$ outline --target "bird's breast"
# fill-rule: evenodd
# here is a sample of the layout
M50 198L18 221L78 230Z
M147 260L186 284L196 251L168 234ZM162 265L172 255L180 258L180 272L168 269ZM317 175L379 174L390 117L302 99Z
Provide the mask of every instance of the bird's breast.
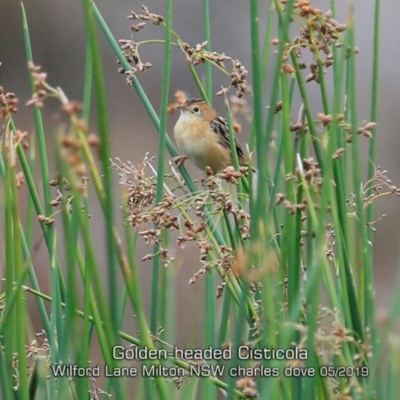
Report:
M176 141L179 148L198 168L204 170L206 166L211 167L215 174L227 166L231 164L230 151L222 146L218 141L218 137L210 128L206 121L198 121L198 123L194 123L188 118L181 116L176 125L174 132Z

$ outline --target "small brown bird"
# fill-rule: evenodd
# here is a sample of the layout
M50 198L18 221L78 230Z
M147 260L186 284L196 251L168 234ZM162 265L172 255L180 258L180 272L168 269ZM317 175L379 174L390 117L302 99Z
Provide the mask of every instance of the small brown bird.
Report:
M177 107L180 111L180 116L175 126L174 131L175 138L179 149L184 152L185 156L191 160L196 166L204 171L207 166L211 168L214 173L218 173L225 168L233 165L232 157L229 138L229 129L227 120L217 114L217 112L203 100L193 98L188 100L182 105ZM240 165L247 166L243 151L237 140L235 138L235 144L239 162Z

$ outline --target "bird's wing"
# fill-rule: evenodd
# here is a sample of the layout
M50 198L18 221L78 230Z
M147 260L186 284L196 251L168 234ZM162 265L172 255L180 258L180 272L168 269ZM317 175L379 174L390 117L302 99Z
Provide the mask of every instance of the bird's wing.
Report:
M224 118L219 116L213 120L210 124L212 129L218 136L219 143L226 148L230 149L229 130L228 121ZM239 158L244 158L244 153L239 143L235 136L235 144L237 153Z

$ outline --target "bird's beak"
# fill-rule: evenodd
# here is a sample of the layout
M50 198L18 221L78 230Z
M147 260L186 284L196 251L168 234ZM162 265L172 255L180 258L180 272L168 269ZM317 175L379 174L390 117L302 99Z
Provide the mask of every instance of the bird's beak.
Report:
M185 108L184 107L183 105L180 105L176 106L176 109L180 111L181 111Z

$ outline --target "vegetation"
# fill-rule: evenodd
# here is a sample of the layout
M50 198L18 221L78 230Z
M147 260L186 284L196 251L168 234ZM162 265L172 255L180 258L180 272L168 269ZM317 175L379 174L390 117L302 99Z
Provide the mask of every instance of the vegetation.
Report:
M259 14L257 0L249 1L251 64L249 71L239 60L211 48L210 4L203 0L204 36L197 45L190 45L172 29L172 0L167 0L165 18L143 7L140 13L132 11L128 18L134 21L131 38L117 42L94 2L84 0L88 44L83 102L70 101L66 92L49 84L46 75L35 63L30 44L28 20L22 5L23 27L32 96L30 102L37 126L33 135L19 129L15 117L17 97L4 86L0 92L4 130L0 149L0 221L5 243L0 263L5 266L0 298L0 387L4 399L82 399L86 398L145 399L392 399L399 391L400 351L394 325L400 320L395 301L384 324L378 325L375 305L372 234L375 230L374 200L387 195L399 195L399 190L375 164L379 45L379 0L375 2L374 48L370 122L357 120L357 51L354 33L354 11L351 4L346 25L337 22L334 0L329 13L315 8L307 1L273 1L267 16ZM249 158L258 172L236 165L217 175L207 173L195 183L184 166L166 161L178 155L167 131L168 114L186 99L181 90L171 102L170 77L171 53L178 52L187 65L203 99L211 103L213 70L218 69L227 77L217 95L224 97L233 147L235 131L246 128L237 123L239 114L249 122ZM160 134L157 155L144 154L142 164L112 158L106 93L97 34L98 27L106 37L126 77ZM195 302L205 317L202 329L191 349L177 349L176 323L183 324L176 312L177 275L173 254L179 253L191 240L197 244L200 267L188 284L204 286L204 298ZM140 82L140 72L151 69L151 64L141 59L140 48L154 41L165 50L160 114L155 111ZM60 129L55 148L56 176L51 175L41 111L49 97L57 98L68 122L68 131ZM91 207L99 203L104 223L106 277L92 233ZM152 262L152 288L143 287L138 274L143 265L137 254L137 244L145 242L152 250L143 258ZM42 291L35 254L42 242L47 247L50 293ZM165 40L136 41L140 29L165 29ZM34 299L43 330L33 333L27 304ZM369 140L369 171L361 170L359 144ZM98 134L89 129L92 95L96 100ZM94 342L99 344L102 362L95 365L91 360ZM28 187L27 219L20 217L26 203L20 194L23 184ZM320 100L315 107L310 101L310 92L317 90ZM35 217L40 223L41 239L33 235ZM143 295L151 291L150 311L144 307ZM268 20L266 34L260 33L259 20ZM115 221L121 211L125 224L121 230ZM131 331L122 330L122 321L131 320ZM121 193L115 193L115 181L120 182ZM204 64L204 77L199 73L198 64ZM278 26L276 37L272 32L274 22Z

